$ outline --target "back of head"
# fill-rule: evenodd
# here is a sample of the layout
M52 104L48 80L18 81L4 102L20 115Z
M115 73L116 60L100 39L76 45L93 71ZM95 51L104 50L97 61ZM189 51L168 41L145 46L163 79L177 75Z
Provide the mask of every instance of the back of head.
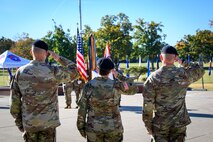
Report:
M109 74L111 69L114 69L115 65L114 67L114 64L110 58L107 58L103 57L105 58L100 58L97 63L98 68L99 70L99 74L102 75L108 75Z
M177 51L173 46L167 45L168 46L164 46L161 51L161 54L169 54L178 55Z
M34 59L34 60L38 60L43 61L45 60L47 56L48 46L44 41L40 40L35 40L37 41L33 42L32 46L32 50L30 51L32 51L32 55Z
M35 49L35 47L43 50L48 51L48 46L44 41L40 40L37 40L33 42L32 47L33 52Z
M161 55L162 57L161 58L162 62L170 64L173 64L175 60L175 57L178 56L177 50L172 46L168 45L166 46L164 46L161 51Z

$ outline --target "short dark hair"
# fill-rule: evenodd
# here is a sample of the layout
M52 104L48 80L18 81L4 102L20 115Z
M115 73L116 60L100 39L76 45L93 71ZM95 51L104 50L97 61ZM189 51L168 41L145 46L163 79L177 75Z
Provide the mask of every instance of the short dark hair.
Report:
M106 70L98 68L99 72L100 75L104 76L109 74L110 72L110 70Z
M108 58L102 57L104 58L100 58L97 62L97 65L99 72L100 75L105 76L103 75L108 75L109 74L111 69L114 69L115 65L114 67L114 64L110 58Z
M178 55L176 48L172 47L174 46L167 45L163 47L161 51L162 54L171 54Z
M37 40L33 42L32 46L35 47L46 50L47 52L48 50L48 46L44 41L40 40Z
M108 58L102 57L104 58L100 58L97 63L98 68L105 70L109 70L114 69L115 65L114 64L110 58Z

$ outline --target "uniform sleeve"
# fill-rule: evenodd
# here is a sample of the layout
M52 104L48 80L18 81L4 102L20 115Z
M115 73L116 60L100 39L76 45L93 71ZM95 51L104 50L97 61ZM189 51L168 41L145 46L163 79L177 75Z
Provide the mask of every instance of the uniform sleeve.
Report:
M205 74L205 70L196 63L189 63L186 61L184 61L182 65L184 68L184 73L190 84L191 83L196 82L198 80Z
M152 82L150 78L149 77L145 83L144 82L143 98L143 119L146 129L147 127L148 132L151 132L152 130L152 124L153 114L155 107L154 108L155 96L155 92Z
M137 93L138 92L138 88L134 82L134 80L130 78L126 77L121 74L118 74L118 77L116 79L115 88L117 88L120 92L121 93L127 95L133 95ZM127 88L129 89L126 89Z
M58 62L63 66L59 66L55 67L55 72L54 70L56 78L61 84L63 82L67 82L71 80L75 80L75 79L79 78L79 73L78 71L75 63L63 57L60 57L60 58Z
M81 97L78 104L79 106L78 113L77 122L77 126L78 130L83 130L85 129L86 119L87 112L88 106L87 96L86 96L88 92L88 88L86 85L83 89L81 96Z
M10 90L10 112L13 117L15 121L16 126L19 128L23 127L22 122L22 113L21 109L22 103L21 101L22 95L19 90L19 88L17 82L17 76L15 75L11 83Z

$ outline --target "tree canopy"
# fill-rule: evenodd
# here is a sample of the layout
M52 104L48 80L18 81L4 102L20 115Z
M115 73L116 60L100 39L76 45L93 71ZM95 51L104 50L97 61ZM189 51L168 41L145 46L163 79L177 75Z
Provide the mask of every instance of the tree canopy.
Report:
M209 30L197 30L195 35L185 35L183 39L180 40L176 45L176 47L180 56L183 58L187 58L188 55L190 55L190 58L195 61L196 60L198 60L200 54L202 54L204 58L204 60L209 61L209 60L213 54L213 32Z
M144 59L149 58L152 64L152 69L154 69L154 62L162 47L166 45L165 40L166 36L163 32L163 27L162 23L158 23L153 21L147 22L142 18L137 19L135 26L130 22L129 17L123 13L119 13L116 15L106 15L102 17L100 23L100 27L97 31L93 31L88 25L85 25L83 31L80 31L83 37L84 56L86 60L88 48L87 42L90 35L93 34L96 40L96 49L98 57L103 57L103 56L107 41L111 47L110 51L111 57L115 63L125 60L126 56L131 57L128 59L134 59L140 56ZM197 60L201 52L204 57L206 61L213 56L213 35L212 31L208 30L197 30L195 35L186 35L181 39L177 42L176 47L181 57L186 58L189 54L192 60ZM76 41L76 34L73 36L71 36L69 28L65 31L61 25L57 25L53 19L54 25L53 31L48 31L46 35L42 38L48 45L50 50L54 51L58 54L74 61L75 61L76 57L76 49L77 45ZM29 37L29 34L24 33L15 41L11 40L4 37L0 38L0 54L7 50L10 50L18 55L28 59L32 59L31 55L29 54L32 43L34 39ZM213 20L209 20L209 24L212 29L213 26Z
M118 15L107 15L101 18L101 26L95 34L97 47L101 49L101 53L98 53L98 56L103 57L104 50L106 46L106 43L109 42L111 49L111 56L115 63L117 63L119 60L120 59L124 60L127 54L129 56L132 50L132 41L131 43L132 36L131 38L130 33L132 30L132 25L130 21L129 22L129 17L123 13L119 13Z
M32 45L32 44L34 41L34 39L30 38L28 34L27 33L23 33L15 43L12 47L11 49L11 53L12 52L22 57L27 59L32 60L32 56L31 56L30 52Z
M135 40L134 47L135 51L133 54L138 57L139 56L146 57L150 59L151 59L152 64L152 68L154 68L153 61L154 63L154 60L160 52L161 48L166 44L162 41L165 39L166 35L164 34L162 34L162 29L163 25L161 23L157 23L153 21L149 22L145 22L145 20L140 18L135 22L138 24L134 25L135 32L134 30L134 36L133 36Z
M43 40L48 44L49 48L49 50L51 50L62 56L74 61L76 58L76 43L70 35L70 31L68 28L66 33L61 25L56 25L56 23L55 22L54 31L49 31L46 36L44 36ZM51 61L53 61L52 58Z
M16 43L10 39L3 37L1 37L0 40L0 54L1 54L7 50L11 50L9 49Z

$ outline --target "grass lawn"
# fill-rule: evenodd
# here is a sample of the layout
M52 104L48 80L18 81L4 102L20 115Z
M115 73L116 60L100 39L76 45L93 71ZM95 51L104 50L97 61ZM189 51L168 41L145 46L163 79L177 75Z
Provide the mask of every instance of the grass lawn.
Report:
M212 69L212 74L210 77L208 74L208 70L205 70L205 73L203 77L204 87L204 89L211 90L213 90L213 71ZM203 87L202 84L202 79L198 80L198 81L194 83L189 86L190 87L194 89L201 89ZM144 82L143 79L144 78L146 78L147 74L142 75L139 79L138 82ZM125 63L121 63L120 66L123 70L124 69L126 68L126 64ZM139 66L139 64L137 63L130 63L129 66L131 67L135 66ZM142 63L142 65L140 65L146 67L146 63ZM204 65L204 67L208 67L209 64L208 63Z
M204 89L213 90L213 72L212 70L212 74L210 77L208 74L208 70L206 70L204 75L203 77L204 85ZM7 71L6 69L3 77L1 72L0 75L0 86L8 86L9 84L9 77ZM194 89L198 89L202 88L202 79L201 79L196 82L190 85L190 87ZM144 77L145 79L147 75L146 74L142 75L139 79L138 82L144 82L143 79ZM126 68L126 64L125 63L121 63L120 65L121 69L125 69ZM138 63L130 63L129 65L130 67L137 66L138 66ZM142 63L142 66L146 67L146 63ZM203 65L206 67L208 67L208 64Z

